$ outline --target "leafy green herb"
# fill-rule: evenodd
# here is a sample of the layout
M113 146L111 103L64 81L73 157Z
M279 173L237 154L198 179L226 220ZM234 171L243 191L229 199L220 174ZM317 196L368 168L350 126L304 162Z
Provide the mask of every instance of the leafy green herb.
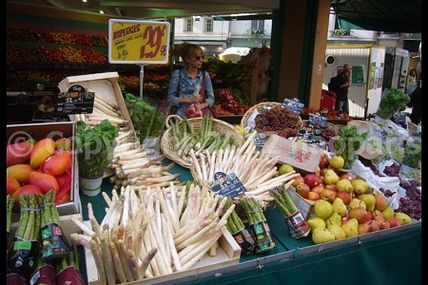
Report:
M113 149L116 145L116 141L115 140L118 135L119 129L111 124L108 120L104 120L92 128L88 128L85 122L81 121L77 122L76 129L77 131L76 142L78 153L79 172L81 177L89 179L92 179L101 177L110 162Z
M356 127L352 126L353 127L342 127L339 131L339 137L335 140L334 145L336 149L336 153L344 158L345 162L345 169L351 168L357 156L359 150L362 145L367 137L367 132L359 133Z

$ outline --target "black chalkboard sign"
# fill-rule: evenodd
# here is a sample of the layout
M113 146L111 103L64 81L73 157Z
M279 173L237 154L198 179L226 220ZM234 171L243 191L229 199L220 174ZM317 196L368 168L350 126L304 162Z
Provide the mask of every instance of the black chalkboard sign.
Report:
M93 92L87 92L82 86L78 85L72 85L67 92L63 92L58 94L57 101L57 114L60 115L83 114L89 114L93 112L93 109L95 93Z

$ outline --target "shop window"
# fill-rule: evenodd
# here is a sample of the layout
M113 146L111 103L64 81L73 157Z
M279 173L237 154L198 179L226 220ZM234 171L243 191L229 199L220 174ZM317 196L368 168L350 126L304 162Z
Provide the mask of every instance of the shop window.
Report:
M211 18L206 18L205 21L205 31L208 32L213 32L213 19Z
M185 18L184 23L184 32L192 32L193 30L193 19L191 18Z

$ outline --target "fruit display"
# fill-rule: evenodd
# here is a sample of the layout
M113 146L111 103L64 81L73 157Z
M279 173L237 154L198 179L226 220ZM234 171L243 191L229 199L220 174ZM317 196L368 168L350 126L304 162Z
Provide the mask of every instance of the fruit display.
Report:
M269 135L276 134L285 138L297 136L299 131L302 124L300 117L287 109L280 106L276 106L257 115L255 119L256 127L257 132L261 132Z
M218 115L244 115L247 110L249 109L249 105L243 105L236 100L235 99L235 95L241 92L236 89L224 88L226 89L216 89L214 92L216 103L214 108L214 112Z
M55 203L62 203L70 201L71 179L71 169L72 163L71 144L69 141L64 143L67 139L62 138L55 141L50 138L45 138L38 141L30 140L7 145L7 168L6 172L7 176L7 192L17 204L20 200L20 196L32 193L38 195L52 190L56 192Z
M400 198L400 207L395 210L388 204L387 198L392 192L386 189L372 189L365 180L339 170L344 166L344 158L336 155L329 159L329 167L322 169L317 173L309 173L296 179L293 184L298 194L305 199L312 201L313 208L312 213L307 221L312 231L312 241L316 244L338 240L384 229L391 228L411 223L413 219L418 220L421 216L421 199L420 192L416 187L416 182L410 183L403 181L401 185L408 188L407 198Z

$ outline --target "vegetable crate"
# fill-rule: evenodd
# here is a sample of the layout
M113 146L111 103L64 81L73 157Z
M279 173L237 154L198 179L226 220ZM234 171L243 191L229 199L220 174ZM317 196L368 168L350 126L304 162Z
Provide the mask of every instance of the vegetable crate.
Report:
M176 279L188 276L196 275L207 272L229 267L238 264L242 250L230 233L226 229L218 241L219 247L215 256L213 257L209 256L208 253L200 260L196 263L192 269L152 278L146 278L136 281L125 283L128 284L138 285L159 283ZM98 278L97 268L92 254L89 249L85 248L85 259L88 281L89 285L100 285L101 283ZM89 220L84 222L88 227L91 227Z
M121 130L118 134L125 133L122 129L127 129L127 132L131 132L130 136L128 137L127 142L135 141L138 142L139 140L133 125L123 96L118 81L120 75L116 72L108 72L104 73L100 73L67 77L61 81L58 85L60 92L67 92L69 88L75 85L82 86L88 92L95 92L95 106L97 101L101 101L103 106L113 105L117 106L117 113L121 116L119 120L123 120L125 123L120 125ZM69 117L71 121L77 121L81 120L87 123L93 114L84 114L70 115ZM104 113L104 117L108 119L111 123L115 124L117 121L112 120L112 117ZM110 176L114 173L110 168L105 173L104 177Z
M75 134L75 122L51 122L49 123L28 124L12 125L7 125L6 134L7 144L29 139L31 138L37 140L37 141L44 138L49 137L55 140L62 137L71 139L71 150L72 156L71 175L70 200L56 205L60 216L67 215L71 215L80 213L81 205L79 195L79 186L77 156L75 152L74 138ZM16 223L19 219L19 213L13 213L12 221Z

